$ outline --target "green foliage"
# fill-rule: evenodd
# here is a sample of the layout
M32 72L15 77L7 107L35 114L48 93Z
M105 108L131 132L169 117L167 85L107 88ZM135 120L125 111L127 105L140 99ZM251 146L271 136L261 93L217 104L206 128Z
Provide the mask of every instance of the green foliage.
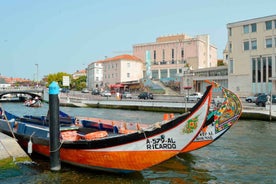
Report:
M79 78L75 79L73 79L71 85L73 86L71 87L77 90L83 90L81 89L86 88L86 81L87 77L85 76L80 76Z
M218 60L217 65L218 66L224 66L226 64L222 61L224 60Z
M48 74L50 75L46 76L47 80L47 88L53 81L58 82L58 84L60 88L64 88L65 86L62 85L63 81L63 76L69 76L70 80L70 89L81 90L84 88L86 88L86 76L80 76L79 78L75 79L72 78L72 75L64 72L60 72L53 74Z
M62 85L63 80L63 76L69 76L71 82L72 80L72 75L70 74L68 74L64 72L60 72L53 74L48 74L50 75L46 76L47 80L47 86L46 84L47 88L53 81L57 82L60 88L61 88L65 87Z

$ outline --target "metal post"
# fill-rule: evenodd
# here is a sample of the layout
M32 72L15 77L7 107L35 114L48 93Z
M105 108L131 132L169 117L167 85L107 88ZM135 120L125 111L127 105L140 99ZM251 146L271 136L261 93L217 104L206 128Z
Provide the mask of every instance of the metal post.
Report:
M61 146L60 139L60 131L59 112L59 100L58 96L59 92L59 87L57 82L52 82L49 87L49 109L50 119L49 117L50 125L50 160L51 170L54 171L58 171L61 169L60 160L60 144Z
M271 113L272 109L272 92L271 90L270 97L270 103L269 116L271 122L272 119Z
M187 104L188 98L185 97L185 112L187 112ZM185 94L187 95L186 91Z

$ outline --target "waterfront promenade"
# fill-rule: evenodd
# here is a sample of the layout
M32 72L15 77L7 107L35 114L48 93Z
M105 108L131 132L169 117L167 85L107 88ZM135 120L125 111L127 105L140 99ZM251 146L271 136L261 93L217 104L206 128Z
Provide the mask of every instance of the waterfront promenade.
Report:
M183 97L175 96L158 96L153 100L140 100L136 98L131 100L127 99L119 100L114 97L92 97L91 99L91 95L84 96L78 96L74 95L69 97L65 96L61 96L60 101L61 105L65 106L82 107L105 108L124 109L133 110L156 111L167 113L182 113L191 108L195 103L186 103L183 99ZM257 107L254 103L250 103L246 102L243 98L241 98L243 109L240 119L253 120L276 121L276 106L274 103L271 107L268 105L265 107Z

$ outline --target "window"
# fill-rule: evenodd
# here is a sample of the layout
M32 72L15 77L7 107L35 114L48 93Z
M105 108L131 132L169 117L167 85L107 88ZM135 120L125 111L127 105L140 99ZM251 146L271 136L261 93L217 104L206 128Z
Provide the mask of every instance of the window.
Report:
M127 73L127 78L130 78L130 73Z
M268 57L268 78L271 78L272 76L272 57ZM270 82L272 81L270 80L269 80Z
M165 61L165 50L163 48L162 57L163 61Z
M272 21L267 21L265 22L266 30L271 30L272 28Z
M257 27L256 23L252 23L254 24L251 24L251 32L256 32L257 31Z
M257 58L257 82L261 82L261 57L259 58Z
M169 69L170 77L175 78L177 77L177 69Z
M160 70L160 77L163 78L167 78L168 76L168 70L167 69L164 69Z
M252 50L256 50L257 48L257 41L256 40L252 40L251 43L251 48Z
M228 32L229 36L232 36L232 29L230 28L229 27Z
M229 51L231 54L232 50L232 43L230 41L229 46Z
M272 48L272 38L268 38L265 40L266 46L266 48Z
M182 47L181 54L181 58L184 58L184 49Z
M266 61L266 57L263 57L262 60L263 74L263 80L261 81L266 82L267 77L267 73L266 70L267 72L266 67L267 69Z
M174 58L174 49L172 49L172 61Z
M244 41L243 46L244 51L250 50L249 49L249 41Z
M229 62L229 73L233 73L233 61L232 58Z
M255 83L256 81L256 58L252 58L252 82Z
M248 32L249 34L249 25L244 25L243 28L243 33L247 34Z
M154 60L156 60L156 50L154 50Z
M128 61L127 66L129 69L130 67L130 63Z

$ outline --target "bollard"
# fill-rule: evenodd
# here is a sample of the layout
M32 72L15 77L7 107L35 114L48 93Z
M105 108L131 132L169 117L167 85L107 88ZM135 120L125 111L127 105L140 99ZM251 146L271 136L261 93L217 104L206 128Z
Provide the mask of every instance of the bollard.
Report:
M59 87L57 82L52 82L49 87L49 109L50 119L49 117L50 125L50 160L51 170L54 171L58 171L61 169L60 158L60 149L59 151L60 145L60 131L59 112L59 100L58 96L59 92Z

